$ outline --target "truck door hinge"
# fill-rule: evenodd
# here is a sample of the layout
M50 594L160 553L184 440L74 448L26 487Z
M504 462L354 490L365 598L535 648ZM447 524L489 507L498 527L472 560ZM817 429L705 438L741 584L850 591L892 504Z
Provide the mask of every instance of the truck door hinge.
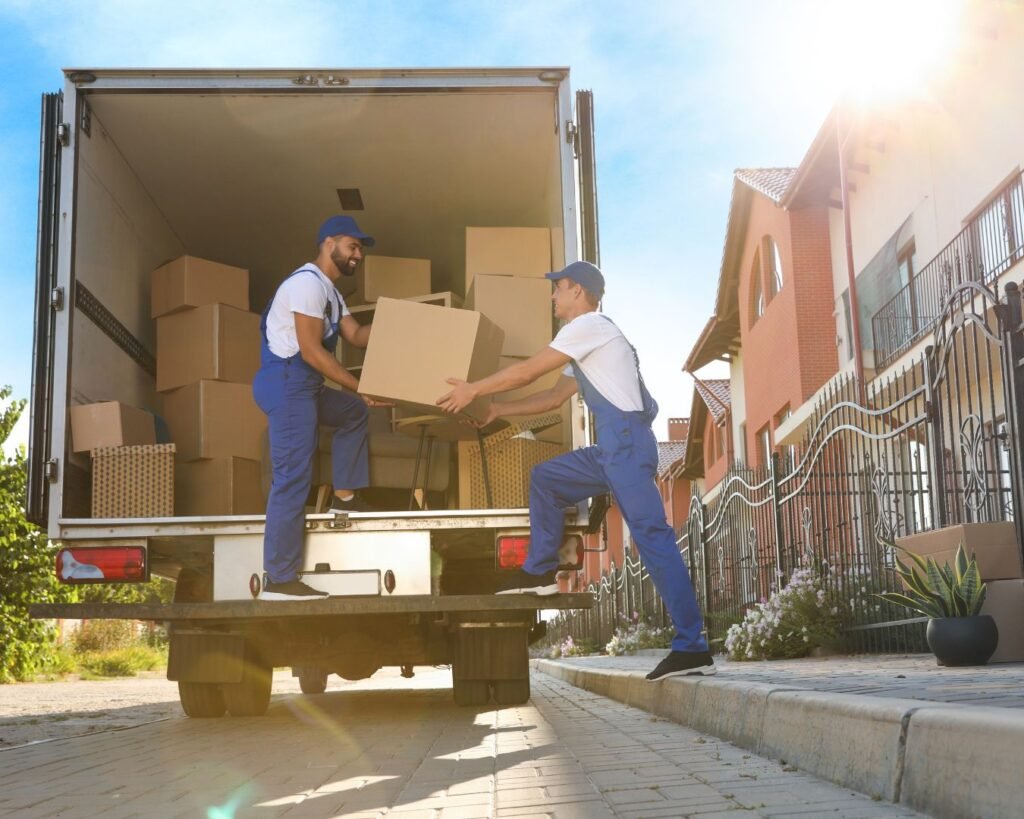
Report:
M44 463L44 476L47 481L52 483L57 481L58 477L58 459L50 459Z
M293 84L303 86L314 86L318 85L318 79L316 76L309 74L304 74L292 80Z
M57 127L57 138L60 144L64 147L68 147L70 143L70 125L67 123L60 123Z
M332 529L345 529L350 528L351 524L348 513L346 512L335 512L332 519L327 524L327 528Z
M50 299L50 306L53 311L58 312L64 309L64 287L56 287L51 290Z
M566 120L566 142L573 145L575 150L577 144L578 136L578 128L574 121L570 120Z

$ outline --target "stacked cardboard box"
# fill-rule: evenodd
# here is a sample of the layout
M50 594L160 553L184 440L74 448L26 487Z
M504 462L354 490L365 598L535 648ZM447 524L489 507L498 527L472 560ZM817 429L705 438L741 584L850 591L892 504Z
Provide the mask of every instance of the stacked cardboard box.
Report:
M177 448L176 513L183 516L260 514L264 511L260 480L260 460L266 420L252 398L251 383L259 367L259 315L249 312L248 271L185 255L153 272L152 313L157 322L157 390L163 394L163 413Z

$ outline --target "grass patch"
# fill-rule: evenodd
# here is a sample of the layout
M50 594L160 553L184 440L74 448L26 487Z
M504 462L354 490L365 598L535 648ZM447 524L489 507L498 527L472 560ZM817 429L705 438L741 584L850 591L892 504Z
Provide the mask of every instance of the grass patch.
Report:
M106 651L87 652L77 656L78 673L85 679L120 677L131 677L142 671L149 671L164 667L167 659L165 650L147 645L145 643Z

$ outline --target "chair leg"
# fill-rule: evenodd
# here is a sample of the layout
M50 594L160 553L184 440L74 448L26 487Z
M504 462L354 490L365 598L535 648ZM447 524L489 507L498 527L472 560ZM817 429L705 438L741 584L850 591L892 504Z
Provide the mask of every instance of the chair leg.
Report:
M426 436L427 424L420 424L420 433L410 489L410 493L407 510L412 511L414 507L416 490L418 484L419 470L422 457L424 443Z

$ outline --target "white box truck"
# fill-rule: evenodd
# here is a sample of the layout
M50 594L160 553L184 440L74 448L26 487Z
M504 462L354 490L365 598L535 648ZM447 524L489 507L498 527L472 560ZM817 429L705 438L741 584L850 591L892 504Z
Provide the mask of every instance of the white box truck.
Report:
M268 705L272 667L290 666L306 692L323 691L329 673L357 680L387 665L452 664L455 701L466 705L523 703L529 696L528 644L544 632L539 610L589 607L590 595L564 594L549 598L491 594L496 574L521 557L530 521L525 508L441 509L362 514L308 514L305 579L320 576L336 593L322 601L258 601L264 519L261 515L106 519L89 516L89 454L71 451L69 406L110 399L141 408L155 406L155 324L150 316L150 271L184 253L249 269L253 310L260 311L284 276L314 254L313 232L324 217L343 209L373 227L382 254L431 259L434 290L462 292L466 226L546 226L562 240L552 249L554 268L579 258L598 260L592 105L589 92L570 93L568 68L376 70L66 70L63 91L43 96L28 513L62 548L57 572L70 581L141 582L158 575L176 580L174 602L164 605L74 604L33 606L34 616L165 620L171 633L168 678L178 681L184 711L194 717L262 714ZM584 539L604 514L599 502L567 511L566 565L580 565ZM583 404L573 400L565 445L586 446L591 432Z

